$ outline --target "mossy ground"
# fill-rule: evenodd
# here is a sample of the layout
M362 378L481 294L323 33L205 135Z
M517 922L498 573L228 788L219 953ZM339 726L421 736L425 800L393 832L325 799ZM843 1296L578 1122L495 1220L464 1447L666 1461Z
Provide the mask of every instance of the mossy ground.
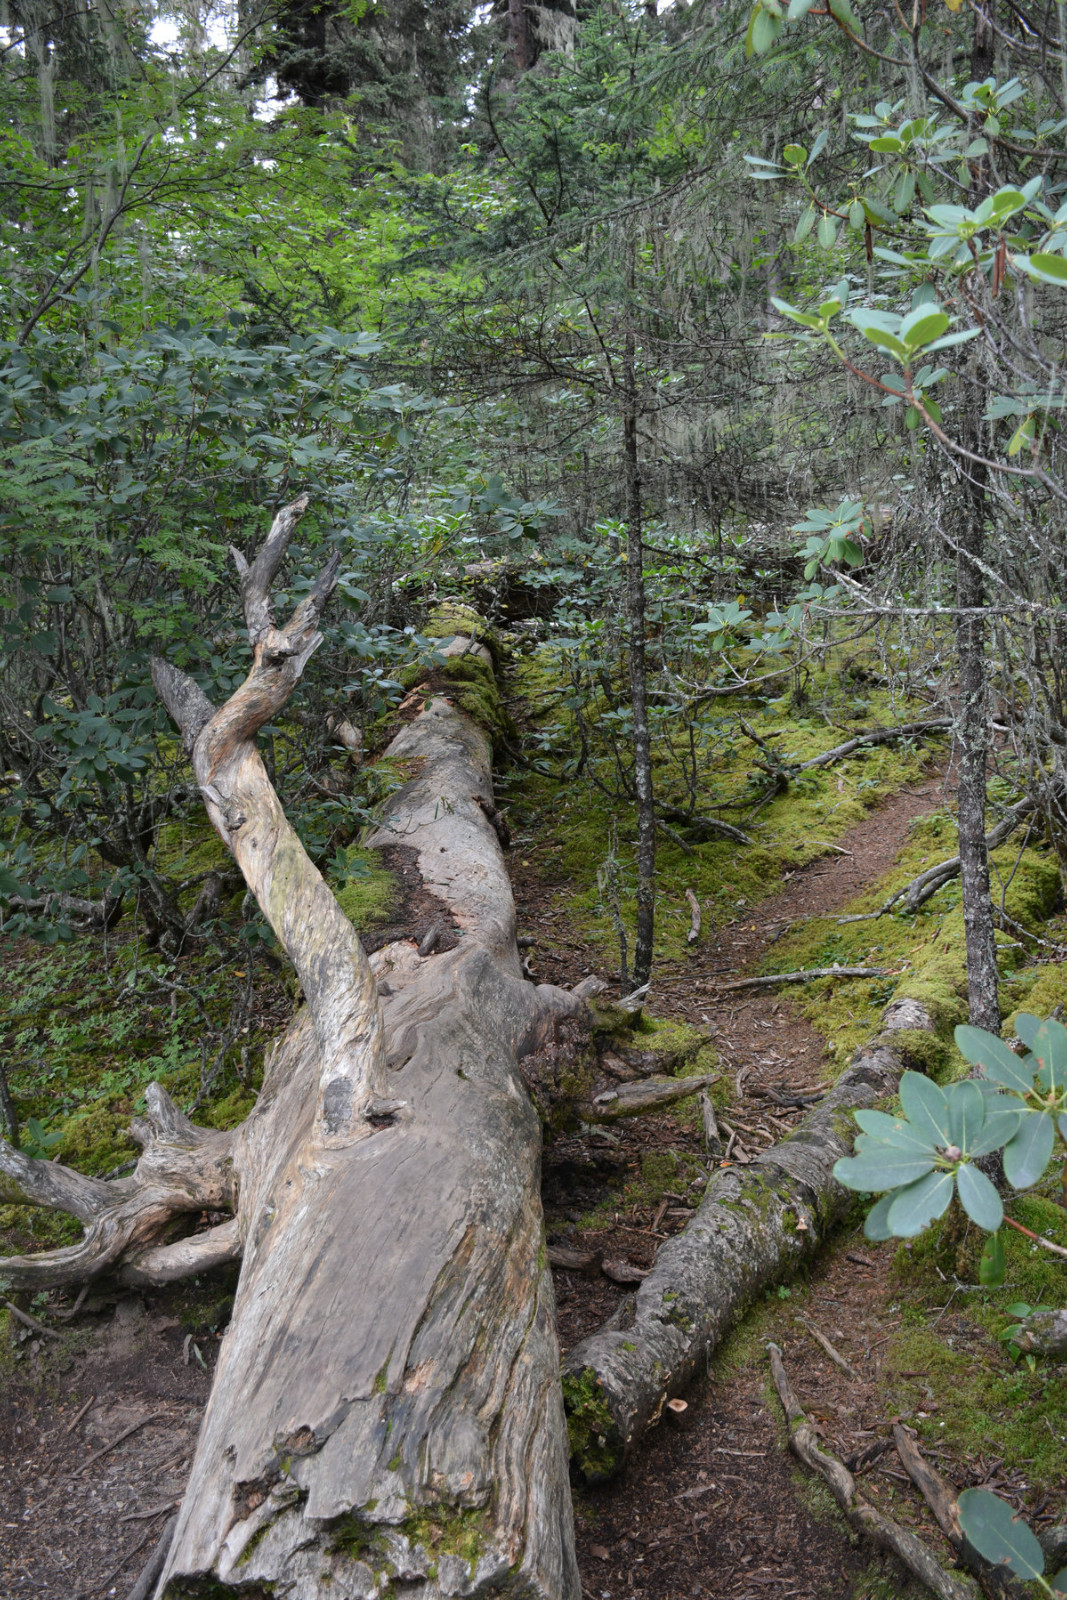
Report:
M931 751L911 746L874 746L830 768L796 775L785 790L745 819L768 785L768 776L756 764L765 753L739 731L739 714L784 763L800 763L842 742L849 730L831 725L821 713L797 716L786 697L754 708L749 702L724 699L696 713L692 747L681 751L672 742L665 721L654 743L654 784L662 803L686 806L688 777L695 769L696 811L743 827L754 842L744 847L724 838L681 845L665 831L657 839L656 965L682 961L693 947L686 941L692 916L684 892L691 887L703 907L703 940L713 938L716 925L745 913L779 886L785 873L820 857L880 799L920 777ZM616 876L617 908L633 948L636 822L630 800L608 798L617 780L611 749L590 756L579 772L564 760L559 767L563 781L535 768L511 774L504 785L519 849L544 870L546 888L557 882L570 921L611 966L617 964L619 949L608 878ZM517 682L536 712L532 739L557 761L578 743L574 721L558 709L565 692L551 651L546 648L517 667ZM854 697L830 671L814 685L823 711L855 714ZM866 724L890 721L888 698L873 693L864 702Z

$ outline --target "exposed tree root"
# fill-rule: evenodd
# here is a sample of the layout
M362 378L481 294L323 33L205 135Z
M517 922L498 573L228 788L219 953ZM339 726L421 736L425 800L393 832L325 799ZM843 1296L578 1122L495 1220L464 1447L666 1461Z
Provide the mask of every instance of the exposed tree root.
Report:
M915 1535L887 1517L859 1493L854 1478L845 1465L821 1446L816 1433L799 1403L784 1369L779 1348L771 1342L768 1347L773 1380L789 1426L791 1449L801 1461L824 1480L851 1526L856 1530L896 1556L914 1576L942 1600L978 1600L978 1591L968 1578L944 1568L929 1549Z

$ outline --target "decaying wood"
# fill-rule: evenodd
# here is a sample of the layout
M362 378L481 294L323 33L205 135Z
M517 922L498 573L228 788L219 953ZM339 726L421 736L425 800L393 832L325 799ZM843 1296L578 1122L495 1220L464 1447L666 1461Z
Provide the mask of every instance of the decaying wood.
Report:
M871 1106L895 1089L906 1064L893 1036L903 1030L933 1030L933 1021L917 1001L894 1001L887 1007L880 1035L857 1051L845 1072L786 1140L756 1155L744 1168L721 1168L709 1182L699 1208L682 1231L661 1245L655 1265L634 1296L626 1300L603 1327L578 1344L565 1359L564 1384L578 1466L589 1479L604 1478L619 1468L637 1440L660 1417L667 1399L682 1390L705 1365L709 1352L766 1287L790 1275L823 1244L831 1228L848 1212L854 1198L831 1176L834 1163L852 1148L851 1110Z
M798 1313L797 1320L823 1350L835 1365L849 1377L856 1380L859 1376L851 1365L840 1353L824 1333L806 1318Z
M864 967L843 967L835 965L827 968L800 970L787 973L756 976L718 986L714 993L718 995L752 989L773 987L783 983L804 982L827 978L842 979L890 976L889 969Z
M662 1076L647 1077L638 1081L624 1082L603 1091L591 1101L581 1104L578 1109L582 1120L591 1123L609 1123L630 1117L660 1110L694 1094L705 1090L721 1075L716 1073L681 1078Z
M488 737L441 694L398 734L387 753L410 776L366 845L405 844L457 942L420 956L413 939L388 946L370 960L284 815L253 742L258 729L281 710L319 639L317 624L337 576L332 560L283 628L273 619L269 592L304 501L280 511L255 562L237 559L254 661L247 680L218 711L188 676L158 661L154 680L181 732L209 814L296 968L307 1003L267 1059L260 1096L245 1125L227 1134L196 1128L156 1085L147 1090L147 1118L134 1128L144 1150L132 1176L104 1183L0 1145L0 1197L71 1212L86 1230L78 1246L0 1263L0 1276L32 1286L79 1282L105 1271L129 1283L158 1283L240 1256L241 1274L174 1537L156 1594L285 1593L290 1600L369 1599L395 1580L412 1600L472 1594L577 1600L576 1572L553 1298L539 1197L540 1126L520 1072L589 1046L589 1011L582 996L524 980L515 939L515 910L495 828ZM174 1219L206 1210L233 1214L216 1228L174 1240Z
M851 1527L897 1557L913 1575L942 1600L978 1600L978 1591L966 1576L946 1570L930 1550L914 1534L886 1516L859 1493L854 1477L840 1460L825 1450L799 1402L786 1374L779 1348L771 1342L768 1346L773 1381L788 1422L790 1447L798 1459L824 1479Z
M149 1600L153 1594L164 1567L177 1522L177 1516L172 1516L166 1524L151 1555L125 1600Z
M695 943L699 938L702 926L702 917L700 904L695 893L690 887L685 890L685 897L690 908L691 916L691 925L687 935L687 943Z

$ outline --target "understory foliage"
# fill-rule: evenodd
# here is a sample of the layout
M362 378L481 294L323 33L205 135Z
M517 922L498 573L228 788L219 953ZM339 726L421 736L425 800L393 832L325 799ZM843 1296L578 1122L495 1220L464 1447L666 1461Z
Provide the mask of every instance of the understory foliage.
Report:
M343 575L300 691L258 742L287 811L354 921L389 923L397 885L359 846L364 823L406 776L379 758L422 668L488 724L520 858L550 854L565 880L566 909L619 985L685 969L694 895L708 936L836 842L872 802L917 777L933 754L950 773L945 805L911 837L898 874L845 925L819 918L782 936L773 970L868 961L885 975L805 993L841 1060L895 994L917 993L939 1024L895 1111L869 1112L841 1181L878 1193L871 1237L915 1236L953 1203L999 1239L1005 1196L986 1167L1000 1151L1009 1189L1033 1185L1064 1131L1062 1026L1032 1019L1067 999L1057 907L1067 866L1067 503L1062 436L1067 288L1067 8L936 2L918 9L804 0L481 6L416 0L119 8L82 0L59 11L11 0L0 55L0 903L7 967L0 1111L11 1141L106 1173L130 1157L124 1126L152 1076L218 1127L238 1122L256 1095L263 1046L294 1003L295 980L219 842L150 680L150 657L162 653L221 704L247 673L251 649L234 603L231 547L247 556L280 506L306 492L312 504L283 575L279 607L298 601L333 550ZM491 646L502 699L435 649L469 625ZM911 880L959 856L924 899Z

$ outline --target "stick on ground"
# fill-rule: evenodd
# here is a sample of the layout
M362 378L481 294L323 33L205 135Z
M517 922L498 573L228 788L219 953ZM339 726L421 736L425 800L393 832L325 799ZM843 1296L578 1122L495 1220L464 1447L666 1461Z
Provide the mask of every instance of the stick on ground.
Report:
M912 1574L942 1600L978 1600L979 1591L969 1579L945 1569L926 1546L916 1536L887 1517L858 1493L855 1479L842 1462L823 1449L788 1379L779 1347L771 1342L768 1346L773 1381L789 1425L790 1447L799 1460L823 1478L851 1526L897 1557Z

